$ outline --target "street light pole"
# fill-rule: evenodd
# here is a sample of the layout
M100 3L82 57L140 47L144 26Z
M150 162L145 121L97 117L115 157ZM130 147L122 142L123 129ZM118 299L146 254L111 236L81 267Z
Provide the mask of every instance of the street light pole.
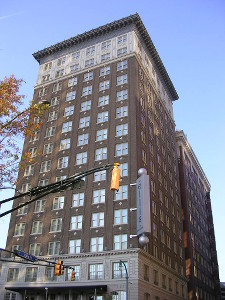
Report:
M129 276L128 278L128 273L126 265L124 261L120 260L119 264L119 268L122 270L122 263L125 269L126 275L125 277L126 279L126 300L128 300L128 280Z

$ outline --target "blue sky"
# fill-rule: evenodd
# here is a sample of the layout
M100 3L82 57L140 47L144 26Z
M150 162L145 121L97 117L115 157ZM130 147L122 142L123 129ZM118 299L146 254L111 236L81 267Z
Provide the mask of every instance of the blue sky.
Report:
M32 1L28 0L1 1L0 21L1 34L0 45L0 79L13 74L18 78L22 78L26 82L20 91L27 96L25 103L26 107L33 96L33 88L36 80L38 69L38 64L32 56L32 53L68 38L129 15L138 12L149 33L179 95L179 100L173 103L176 126L178 130L183 129L211 185L211 196L217 248L218 259L220 270L220 280L225 282L225 256L223 252L225 244L224 229L225 198L223 189L225 164L224 158L225 140L224 134L225 130L225 78L224 74L225 64L225 1L221 0L182 0L160 0L156 1L148 0L101 1L47 0ZM1 232L0 247L4 247L7 233L9 218L5 217L0 220ZM8 197L11 193L1 192L0 199ZM5 211L8 207L2 206L1 211Z

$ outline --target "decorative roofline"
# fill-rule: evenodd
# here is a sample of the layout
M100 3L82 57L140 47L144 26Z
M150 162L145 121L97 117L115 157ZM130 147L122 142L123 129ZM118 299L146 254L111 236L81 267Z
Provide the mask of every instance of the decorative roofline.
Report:
M75 45L97 37L116 30L120 28L125 27L131 24L135 25L140 35L143 39L162 77L166 85L174 100L177 100L179 97L167 72L155 47L141 19L138 13L137 13L121 19L107 24L83 33L76 36L63 41L39 51L34 53L33 56L39 63L42 58L67 48L69 48Z

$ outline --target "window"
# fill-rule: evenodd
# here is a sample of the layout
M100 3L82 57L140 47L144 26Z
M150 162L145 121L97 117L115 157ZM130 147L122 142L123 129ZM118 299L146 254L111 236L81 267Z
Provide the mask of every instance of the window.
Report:
M82 146L88 144L88 133L84 134L82 134L78 136L78 143L77 144L78 146Z
M44 66L44 71L50 70L52 66L52 62L48 62L50 63L46 63Z
M110 66L107 66L100 69L100 76L105 76L109 74L110 74Z
M103 251L103 237L93 237L95 238L91 238L90 247L90 252L98 252Z
M108 80L104 81L99 83L99 91L103 91L104 90L109 89L110 83L110 81Z
M72 60L75 60L80 58L80 51L75 51L77 52L72 53Z
M126 269L127 267L127 262L124 262L120 264L120 262L115 262L117 263L113 263L113 277L114 279L121 278L126 278L126 270L124 264L126 265Z
M71 87L77 85L77 77L73 77L69 79L68 83L68 87Z
M117 101L120 101L128 99L128 90L121 90L123 91L118 91L117 94Z
M75 64L71 66L70 67L70 72L73 73L79 70L79 63Z
M124 47L117 50L117 57L123 56L123 55L127 54L127 47Z
M93 191L93 204L102 203L106 202L105 201L105 189L100 189L102 190L97 190Z
M41 163L40 173L42 173L50 171L51 165L51 161L45 161Z
M123 177L128 176L128 163L123 163L119 165L120 173L120 177Z
M110 104L109 103L109 95L107 95L99 97L98 104L99 107L106 105Z
M127 224L128 218L128 213L127 209L118 209L120 210L115 210L114 213L114 225L123 224Z
M49 242L48 253L48 255L59 255L60 249L60 242L58 241L54 242Z
M114 235L114 242L113 249L116 250L122 250L127 249L127 234L123 234L119 235Z
M127 69L127 60L123 60L125 61L122 61L118 63L117 64L117 71L121 71L122 70Z
M24 171L24 176L29 176L34 174L34 165L27 165Z
M37 279L37 274L38 268L36 267L27 267L26 270L25 278L25 282L35 282Z
M100 123L107 122L108 120L108 111L103 111L105 112L98 113L97 120L98 125Z
M37 153L37 148L35 147L33 148L31 148L27 151L30 153L30 157L32 158L36 157Z
M13 245L12 248L12 252L14 252L21 250L22 250L22 245ZM11 255L13 258L14 254L12 253Z
M106 170L101 170L103 171L95 172L94 175L94 180L95 182L102 181L106 180Z
M73 194L73 201L72 206L75 207L83 206L84 204L84 193L76 193L78 194Z
M103 227L104 225L104 212L100 212L98 213L94 213L92 214L91 227Z
M45 88L43 88L39 90L39 97L45 96L46 95L48 90L47 87Z
M170 278L168 278L169 291L173 292L172 291L172 279Z
M34 142L39 140L40 131L34 131L32 135L31 134L29 142Z
M32 188L30 183L24 183L26 184L22 184L22 187L21 192L24 193L25 193L31 190L31 188Z
M43 200L36 200L35 203L35 208L34 212L37 213L44 212L46 203L46 200L42 199Z
M98 130L96 134L96 141L100 141L105 140L107 139L107 135L108 129L100 129L102 130Z
M78 153L76 156L76 165L79 165L87 163L87 152L81 152L83 153Z
M158 237L158 233L157 226L153 221L153 235L156 237Z
M72 92L68 92L66 96L66 101L70 101L75 99L76 97L76 91L70 91Z
M118 107L116 110L116 118L120 118L127 117L128 115L128 107L126 106L122 106L124 107Z
M40 254L40 245L42 244L38 243L33 243L35 244L30 244L29 250L29 254L36 256L39 256Z
M64 205L64 196L59 196L61 197L55 197L53 201L53 210L63 209Z
M95 154L95 159L96 161L100 160L107 159L107 148L106 147L102 148L96 149Z
M49 126L46 130L45 138L46 137L50 137L54 135L56 131L56 127L54 126L50 127Z
M111 40L107 40L109 41L102 42L101 46L101 50L106 50L111 48Z
M117 39L117 44L120 45L127 42L127 34L126 34L119 36Z
M45 270L45 280L48 281L57 281L57 277L54 273L54 271L55 271L53 267L46 267Z
M148 293L144 293L144 300L150 300L150 294Z
M25 223L19 223L15 225L15 231L14 235L17 236L23 236L25 232Z
M8 269L7 282L14 281L18 281L19 269L20 268L10 268Z
M76 254L80 253L81 247L81 239L78 239L74 240L70 240L69 243L69 254Z
M57 92L61 90L62 88L62 82L57 82L59 83L55 83L53 86L53 92Z
M83 215L80 215L76 216L72 216L71 219L70 230L75 230L82 229L82 227Z
M52 219L51 221L50 232L60 232L62 228L62 218L58 218L56 219Z
M116 144L116 147L115 156L120 156L129 154L128 153L128 143L123 143L119 144Z
M62 176L57 176L56 178L56 182L62 181L68 177L65 175L60 175Z
M57 70L55 74L55 78L56 78L60 77L64 75L64 69L59 69L61 70Z
M89 56L94 54L95 52L95 46L90 46L92 47L88 47L86 50L86 55Z
M117 78L117 85L119 85L126 84L128 81L127 74L119 76Z
M87 100L89 101L82 102L81 105L81 111L86 111L91 109L91 100Z
M43 226L43 222L41 221L33 221L32 229L31 234L41 234L42 232Z
M61 65L65 64L66 60L66 56L62 57L57 60L57 66L61 66Z
M80 265L74 265L76 266L72 266L72 267L74 271L75 275L74 277L75 281L78 281L80 276ZM71 279L72 269L67 269L66 278L66 280L70 281ZM65 298L65 300L69 300L69 298Z
M129 134L128 133L128 125L127 123L125 124L117 125L116 128L116 135L117 137L125 135Z
M89 72L84 74L84 81L89 81L93 79L93 71Z
M153 245L153 256L158 259L158 247L155 245Z
M94 58L90 59L85 61L85 67L90 67L94 65Z
M128 186L126 185L122 186L120 186L118 192L115 192L115 200L119 200L128 199Z
M60 169L67 168L68 167L69 157L67 156L63 157L62 157L58 159L58 164L57 168Z
M103 279L103 264L90 264L89 267L89 280L96 280Z
M67 117L73 115L74 111L74 106L68 106L70 107L66 107L64 111L64 116Z
M149 281L149 266L144 264L144 279L145 281Z
M86 116L88 117L81 118L79 124L79 128L81 128L88 127L90 124L90 116Z
M49 144L45 144L43 148L43 154L46 155L52 153L53 149L53 144L51 143L47 143Z
M27 214L28 208L27 204L26 206L24 206L18 209L17 214L18 215L22 215ZM19 204L23 204L25 203L21 203Z
M153 200L152 203L152 213L155 215L157 215L157 206L155 202Z
M70 138L66 138L68 139L64 139L60 141L60 150L65 150L70 148Z
M110 60L111 56L110 52L106 53L101 55L101 62L107 61Z
M159 277L158 272L157 270L153 270L153 280L155 285L158 285L159 281L158 278L159 280L158 275Z
M67 122L63 123L62 129L62 133L64 133L68 132L72 130L72 121Z

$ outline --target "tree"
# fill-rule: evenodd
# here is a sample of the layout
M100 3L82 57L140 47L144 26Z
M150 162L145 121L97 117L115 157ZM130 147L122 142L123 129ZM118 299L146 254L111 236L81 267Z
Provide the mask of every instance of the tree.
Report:
M24 81L21 79L16 79L14 75L9 76L11 77L6 77L2 80L0 80L0 188L2 188L6 183L15 184L19 167L19 163L21 156L21 151L20 140L26 136L34 136L36 132L40 129L45 111L48 107L48 105L43 103L35 104L31 103L28 108L22 110L24 95L19 95L19 89ZM31 153L27 152L23 156L21 160L20 167L24 168L26 164L32 162L33 159Z

